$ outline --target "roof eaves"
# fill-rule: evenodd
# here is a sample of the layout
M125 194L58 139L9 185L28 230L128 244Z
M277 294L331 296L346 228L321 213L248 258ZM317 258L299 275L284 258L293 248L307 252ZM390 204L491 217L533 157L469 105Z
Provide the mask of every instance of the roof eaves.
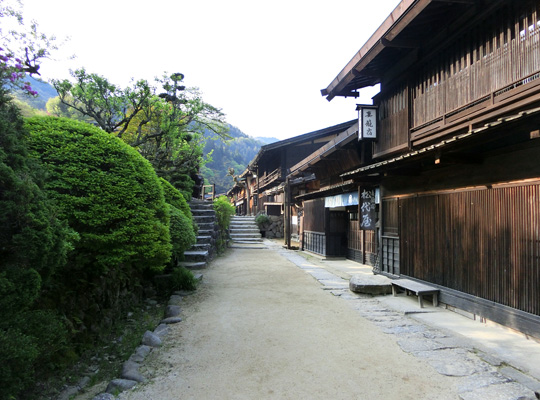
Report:
M354 139L358 132L358 121L355 119L355 123L351 124L347 129L341 132L338 136L315 152L292 167L291 167L289 176L292 176L304 170L326 156L332 153L342 146Z
M248 168L251 169L256 165L261 158L265 152L289 145L309 139L314 139L320 136L323 136L330 133L338 131L346 130L356 122L357 122L357 119L352 120L335 125L318 130L299 135L291 138L286 139L266 145L262 146L257 154L252 161L248 164Z
M322 96L326 96L328 101L341 94L345 87L385 48L384 40L389 41L393 39L407 26L409 22L430 4L433 0L402 0L368 40L326 88L321 90ZM348 95L353 96L352 92ZM377 82L370 82L372 84Z

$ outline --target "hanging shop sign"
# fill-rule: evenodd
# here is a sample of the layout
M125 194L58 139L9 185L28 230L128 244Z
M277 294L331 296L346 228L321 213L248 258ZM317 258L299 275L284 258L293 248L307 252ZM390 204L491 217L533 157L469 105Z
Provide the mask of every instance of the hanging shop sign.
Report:
M349 193L341 194L333 196L325 197L325 207L327 208L346 207L344 206L359 205L358 198L358 192L351 192Z
M359 133L358 140L377 140L377 106L369 105L357 105L357 109L359 112Z
M360 202L359 206L360 212L360 216L359 221L360 225L360 229L365 230L375 230L376 218L376 192L375 188L369 187L360 187Z

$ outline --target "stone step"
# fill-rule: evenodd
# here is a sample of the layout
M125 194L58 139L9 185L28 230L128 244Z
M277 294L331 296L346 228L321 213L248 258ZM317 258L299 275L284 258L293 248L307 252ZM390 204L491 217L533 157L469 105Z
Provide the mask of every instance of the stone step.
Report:
M211 201L198 199L192 198L189 204L192 205L196 206L205 205L213 206L213 202Z
M191 211L193 216L215 216L215 211L212 209L192 209Z
M259 233L257 234L251 234L235 233L231 233L230 235L232 239L252 238L261 238L262 236L259 231Z
M230 232L233 233L239 233L237 234L244 233L252 233L256 234L261 232L260 231L258 228L246 228L243 227L239 228L234 228L230 229Z
M194 221L199 225L202 223L213 223L215 220L215 216L211 216L207 215L201 216L194 215L193 218Z
M204 251L200 250L194 251L196 250L189 250L184 252L185 263L186 262L195 262L206 261L209 255L209 251L205 250Z
M207 262L203 261L199 262L188 262L182 261L184 262L179 262L178 265L186 268L190 270L196 270L205 269L207 266Z
M213 229L199 229L198 231L198 235L203 236L212 236L212 238L215 234L215 230Z
M197 243L193 245L192 245L190 249L188 249L194 251L201 250L210 250L211 246L211 243Z
M231 228L236 229L258 229L258 225L254 224L230 224L229 226L230 230Z
M209 236L198 235L197 238L197 244L210 244L212 239L212 236L208 235Z
M215 222L197 222L198 227L199 225L199 230L214 230L215 228Z
M261 238L236 238L238 239L232 238L233 242L235 243L246 244L255 243L259 243L263 241L263 239Z

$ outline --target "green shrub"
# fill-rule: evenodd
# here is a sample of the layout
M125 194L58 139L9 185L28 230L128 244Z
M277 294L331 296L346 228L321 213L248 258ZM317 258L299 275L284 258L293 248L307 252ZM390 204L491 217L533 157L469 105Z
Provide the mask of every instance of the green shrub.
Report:
M191 210L183 195L167 181L162 178L159 179L163 189L165 200L170 206L170 232L172 247L172 265L176 265L177 262L183 260L183 253L196 243L196 233L198 228L196 224L193 220Z
M226 247L227 239L227 231L229 227L231 218L235 213L235 207L231 204L226 196L220 196L214 200L213 207L216 214L216 218L218 226L218 231L217 248L218 252L223 252Z
M169 204L175 207L180 210L190 219L192 219L192 215L191 210L188 203L185 198L180 191L171 185L168 181L163 178L160 178L160 182L162 186L164 194L165 201Z
M173 265L184 259L183 255L185 251L189 249L192 245L196 243L196 237L191 220L186 217L182 211L171 205L170 206L170 231L172 246L172 257Z
M189 291L196 290L197 281L191 271L184 267L177 267L173 269L172 276L172 282L173 290L187 290Z
M259 214L255 219L255 221L259 227L260 229L261 227L261 226L269 222L270 221L269 217L265 214Z
M195 183L193 179L189 175L185 174L174 174L170 177L170 181L175 188L181 192L184 197L186 201L190 201L192 197L193 189Z
M153 168L138 152L120 140L89 124L61 118L47 117L27 119L26 126L31 134L30 144L34 157L38 158L47 166L48 176L45 186L48 194L57 202L60 217L68 221L70 227L78 233L80 240L76 243L65 267L57 275L53 284L48 287L48 302L66 314L74 332L82 333L101 324L111 324L124 296L132 296L141 286L141 280L144 275L162 270L171 258L171 247L169 229L169 210L165 202L161 185Z
M0 398L12 398L34 381L34 372L36 368L42 369L55 367L58 354L64 349L67 342L67 329L55 312L37 309L44 306L41 301L42 285L49 284L56 271L64 266L71 243L76 236L58 216L57 210L43 189L45 170L37 160L29 159L27 147L28 134L23 127L23 120L4 92L0 91L0 300L0 392Z
M35 153L48 167L49 176L46 187L60 207L62 216L68 220L70 225L81 236L76 248L75 269L90 266L98 274L123 264L136 268L148 268L160 270L170 258L169 218L160 183L151 165L132 148L118 139L91 125L63 118L46 117L29 119L26 124L32 135L31 146Z
M192 226L193 231L196 237L199 228L197 224L193 219L192 214L190 207L188 203L180 191L171 185L168 181L163 178L159 178L164 192L165 200L167 203L182 211L185 216L189 219ZM174 247L174 240L173 245Z

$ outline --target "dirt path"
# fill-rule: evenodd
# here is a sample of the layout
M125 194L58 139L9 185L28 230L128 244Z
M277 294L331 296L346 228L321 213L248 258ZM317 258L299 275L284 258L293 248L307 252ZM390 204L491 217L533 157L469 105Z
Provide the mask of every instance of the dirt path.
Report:
M214 261L204 275L204 283L197 293L186 298L183 308L184 321L172 327L163 347L149 355L141 372L151 380L133 391L121 393L119 399L154 399L296 399L456 399L452 378L439 375L428 365L401 350L390 335L385 335L376 327L327 291L322 290L318 282L273 250L231 249L227 255Z

